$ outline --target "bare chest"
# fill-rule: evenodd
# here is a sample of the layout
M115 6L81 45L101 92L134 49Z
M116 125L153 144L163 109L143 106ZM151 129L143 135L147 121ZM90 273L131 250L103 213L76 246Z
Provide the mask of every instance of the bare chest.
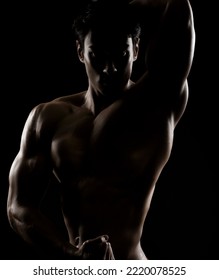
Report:
M70 116L61 123L57 130L52 142L51 151L54 168L60 179L81 176L99 176L107 178L123 179L141 176L146 169L150 169L153 164L158 162L157 159L162 163L168 157L172 145L171 130L161 122L155 120L151 121L147 116L143 119L141 115L136 114L132 116L123 112L123 114L106 111L101 114L96 118L89 116L91 115L83 114Z

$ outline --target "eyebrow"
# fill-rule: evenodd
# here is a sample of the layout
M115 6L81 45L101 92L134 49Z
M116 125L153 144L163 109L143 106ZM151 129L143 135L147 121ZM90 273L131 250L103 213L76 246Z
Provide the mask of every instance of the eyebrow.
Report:
M98 46L91 44L87 46L89 47L87 48L89 48L93 51L99 50L97 51L101 50L102 52L102 49L105 49L101 47L103 46ZM118 49L124 49L122 50L129 48L130 46L130 45L126 43L122 46L119 46Z

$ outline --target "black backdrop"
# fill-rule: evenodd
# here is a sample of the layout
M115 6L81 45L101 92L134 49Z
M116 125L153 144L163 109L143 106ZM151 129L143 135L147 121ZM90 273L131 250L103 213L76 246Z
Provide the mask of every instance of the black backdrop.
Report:
M217 227L219 215L218 190L219 185L216 167L218 166L218 151L216 143L216 133L218 129L216 111L216 99L218 92L216 72L218 63L216 49L216 18L214 14L214 7L199 1L192 0L196 31L196 47L194 61L189 78L190 92L189 103L184 116L178 126L175 133L175 141L171 157L158 182L145 226L142 243L150 259L218 259ZM71 35L71 22L79 8L83 6L85 1L60 1L49 5L31 2L27 4L14 3L5 7L4 31L2 35L2 41L3 49L2 54L3 62L1 106L1 165L0 212L2 245L0 251L0 259L21 259L38 258L31 250L13 231L9 225L6 214L6 203L8 187L8 173L12 162L18 150L21 132L27 116L32 107L41 102L47 101L53 98L86 89L86 79L83 67L76 57L74 41Z

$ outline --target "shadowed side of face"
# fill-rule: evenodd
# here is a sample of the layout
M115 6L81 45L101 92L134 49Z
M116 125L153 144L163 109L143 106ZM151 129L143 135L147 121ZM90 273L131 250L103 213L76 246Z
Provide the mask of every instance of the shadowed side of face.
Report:
M132 38L126 34L115 30L109 32L101 31L91 31L86 36L84 42L84 46L78 46L79 59L84 63L88 77L89 85L95 93L105 95L111 95L116 94L128 87L132 72L133 62L137 59L138 49L138 45L134 44Z
M115 95L127 88L130 82L130 78L132 73L133 62L137 59L139 39L136 30L136 25L130 21L128 6L121 7L110 1L99 1L99 2L86 12L76 23L77 45L77 50L80 61L84 63L89 83L89 88L98 95Z

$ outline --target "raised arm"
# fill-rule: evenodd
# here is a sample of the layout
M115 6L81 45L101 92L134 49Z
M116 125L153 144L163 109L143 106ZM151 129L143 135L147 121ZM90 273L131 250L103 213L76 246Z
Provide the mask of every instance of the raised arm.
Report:
M177 98L185 99L183 103L186 103L188 92L187 79L191 68L194 55L195 41L195 33L192 8L188 0L134 0L130 2L130 4L135 12L135 16L139 17L143 28L143 35L148 36L147 41L147 48L145 52L145 56L146 72L138 82L142 87L150 85L152 89L157 101L165 102L170 103L174 101L178 102ZM176 115L176 121L178 116Z
M177 83L182 83L187 77L191 67L194 54L195 36L193 14L191 6L188 0L134 0L129 4L134 7L140 17L140 21L144 25L145 33L151 34L146 55L146 64L149 75L156 76L156 78L163 82L171 80L171 84L174 79ZM152 24L153 28L146 26Z

